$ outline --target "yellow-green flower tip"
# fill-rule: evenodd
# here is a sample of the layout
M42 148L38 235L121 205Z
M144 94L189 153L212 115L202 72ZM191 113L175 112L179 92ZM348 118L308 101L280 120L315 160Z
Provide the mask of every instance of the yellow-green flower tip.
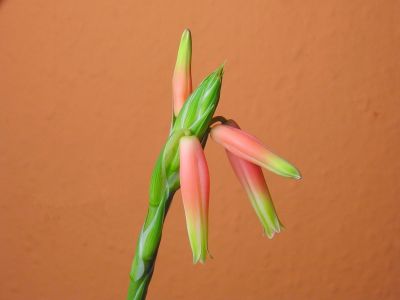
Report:
M267 167L268 169L277 174L282 176L287 177L294 179L301 179L302 177L299 170L293 165L284 159L276 155L272 155L275 157L270 157L269 160L269 164Z
M183 70L187 70L188 66L190 68L192 52L192 44L191 33L189 29L185 29L183 33L182 34L176 62L175 71Z

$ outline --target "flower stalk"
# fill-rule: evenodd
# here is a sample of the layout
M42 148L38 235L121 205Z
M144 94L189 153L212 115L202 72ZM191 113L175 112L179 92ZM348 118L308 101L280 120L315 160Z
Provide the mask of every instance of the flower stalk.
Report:
M268 150L258 139L245 132L232 120L228 120L221 116L213 117L219 101L223 74L223 65L206 77L192 93L191 72L191 35L189 30L185 30L182 35L172 81L173 97L173 111L170 132L166 142L159 155L152 173L149 192L149 206L145 221L139 235L130 274L130 281L127 300L141 300L146 298L147 291L153 274L165 219L175 192L180 188L185 212L188 235L194 263L205 262L208 253L208 215L210 182L207 163L203 150L210 135L214 141L223 146L234 171L243 187L247 193L266 234L270 238L280 231L282 226L278 218L261 168L265 168L280 176L296 179L301 179L300 172L291 163Z
M223 67L220 67L209 75L188 98L177 116L173 127L166 143L160 154L152 174L150 185L149 200L149 206L146 219L139 235L135 254L130 273L130 282L127 299L132 300L145 299L147 291L153 272L156 258L161 239L164 221L174 194L180 188L179 171L180 162L179 157L179 142L182 137L188 135L195 136L199 140L203 140L205 134L210 123L218 103L222 81L223 71Z

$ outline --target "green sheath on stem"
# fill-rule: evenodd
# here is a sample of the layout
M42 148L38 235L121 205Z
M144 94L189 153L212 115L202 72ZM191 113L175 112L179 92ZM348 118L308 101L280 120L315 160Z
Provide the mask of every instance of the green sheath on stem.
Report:
M145 299L147 291L153 272L156 258L161 238L164 221L174 194L180 187L179 178L179 138L185 135L194 135L198 137L200 141L205 140L205 136L218 103L220 94L223 72L223 65L210 74L188 98L177 116L167 141L159 156L155 167L152 174L150 186L149 205L147 216L138 239L135 256L132 265L130 273L130 283L127 300L138 300Z

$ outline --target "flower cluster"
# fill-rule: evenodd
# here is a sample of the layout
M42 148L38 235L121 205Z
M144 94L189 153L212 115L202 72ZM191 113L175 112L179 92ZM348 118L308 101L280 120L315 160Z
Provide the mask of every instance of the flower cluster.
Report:
M208 254L208 215L210 182L208 167L203 150L208 134L217 143L223 146L233 169L241 184L247 193L267 236L271 238L282 229L282 225L276 213L262 170L264 168L278 175L295 179L301 179L300 172L290 163L267 149L258 139L242 130L235 121L217 117L206 122L206 118L211 117L216 107L215 103L202 102L200 98L208 95L200 89L192 94L191 66L191 36L189 30L185 30L182 36L173 77L173 126L171 130L171 137L177 136L179 147L179 177L189 239L193 255L194 263L200 262L204 263ZM209 87L213 84L214 77L220 79L222 72L222 67L204 81L205 86ZM206 124L206 129L198 124ZM194 103L184 105L188 101ZM193 117L196 113L197 119ZM200 99L195 103L196 98Z

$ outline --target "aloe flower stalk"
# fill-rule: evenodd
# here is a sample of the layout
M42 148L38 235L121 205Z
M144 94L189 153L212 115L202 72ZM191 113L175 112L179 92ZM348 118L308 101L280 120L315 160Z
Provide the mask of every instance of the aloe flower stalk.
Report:
M171 130L169 137L158 158L151 177L149 197L149 206L146 219L139 236L133 261L130 273L130 282L127 299L145 299L147 292L148 286L151 280L161 238L164 221L174 194L180 188L179 168L180 164L179 155L179 143L181 138L189 134L202 141L207 132L219 100L221 86L223 73L223 67L219 67L205 79L200 84L192 94L187 99L177 117Z
M164 222L175 192L181 187L182 197L188 234L193 256L193 263L205 262L208 252L208 216L209 194L209 172L203 150L209 135L218 143L225 147L234 171L247 192L267 235L271 238L275 232L279 232L281 227L260 167L266 168L281 176L299 179L301 174L294 166L266 149L259 140L239 129L234 121L228 121L223 117L213 117L219 101L223 74L223 64L204 79L192 93L191 75L191 35L189 30L185 30L182 35L172 82L173 102L173 114L169 136L159 155L152 173L149 192L149 206L144 223L139 235L130 273L130 281L127 300L140 300L145 299L152 276L161 239ZM219 121L223 124L216 125Z
M204 264L208 251L208 224L209 190L209 175L207 163L204 155L202 146L197 138L192 136L181 137L180 144L180 175L181 191L185 213L188 234L192 250L194 263L200 262Z
M226 149L226 153L233 169L240 182L244 188L259 219L264 229L265 234L270 238L273 238L274 234L280 232L282 225L276 213L269 190L262 171L260 167L233 154ZM236 128L240 128L235 121L229 120L224 124Z

